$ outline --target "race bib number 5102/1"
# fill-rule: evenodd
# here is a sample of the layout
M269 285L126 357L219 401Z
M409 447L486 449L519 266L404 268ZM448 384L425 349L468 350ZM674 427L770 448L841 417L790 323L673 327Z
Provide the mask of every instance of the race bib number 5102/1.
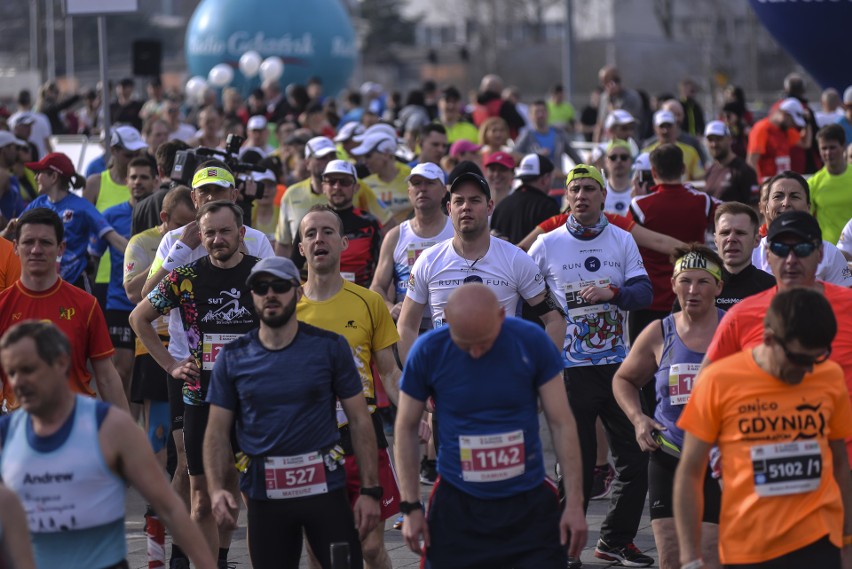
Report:
M776 444L761 445L751 448L751 456L754 473L755 490L758 496L767 497L803 493L814 491L820 486L822 473L822 455L819 442L813 440Z
M501 481L522 475L525 471L525 451L523 430L508 433L485 435L459 436L460 454L463 480L470 482L484 482Z

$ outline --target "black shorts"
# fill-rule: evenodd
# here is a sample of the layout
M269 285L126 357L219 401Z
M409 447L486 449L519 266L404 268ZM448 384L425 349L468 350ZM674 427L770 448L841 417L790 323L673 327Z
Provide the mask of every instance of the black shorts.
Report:
M126 349L135 350L135 344L136 336L129 323L129 318L130 312L121 310L105 310L105 318L109 334L113 344L116 349Z
M168 386L168 375L156 362L150 354L137 355L135 359L131 387L131 402L141 404L145 400L160 402L169 401Z
M781 569L811 567L817 567L821 569L841 569L841 550L829 541L827 536L818 541L777 558L763 562L746 564L724 564L724 569Z
M556 487L550 480L543 480L540 486L507 498L491 499L476 498L439 479L436 482L430 499L427 516L431 545L426 552L426 567L436 569L482 569L496 567L513 567L517 569L564 569L567 564L567 547L560 545L559 525L561 514Z
M658 450L650 453L648 471L649 507L651 520L673 518L673 489L675 473L679 459ZM706 523L719 524L719 517L721 502L721 491L718 480L712 477L709 467L705 474L703 487L704 505L702 521Z
M183 428L185 453L188 473L192 476L204 475L203 452L203 443L209 416L210 405L206 403L201 405L185 405ZM236 424L233 424L230 433L230 443L232 455L239 450L236 439Z
M182 390L183 382L174 378L167 374L166 382L167 396L171 421L171 431L177 431L182 430L184 426L184 417L185 407Z

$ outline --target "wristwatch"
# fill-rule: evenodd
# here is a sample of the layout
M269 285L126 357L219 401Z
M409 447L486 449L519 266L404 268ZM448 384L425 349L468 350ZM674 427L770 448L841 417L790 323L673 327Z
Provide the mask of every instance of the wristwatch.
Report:
M383 488L380 486L375 486L373 487L361 487L359 492L361 496L362 495L368 496L377 500L381 500L383 493Z
M405 515L409 515L414 511L423 509L423 506L422 502L409 502L401 501L399 505L400 512Z

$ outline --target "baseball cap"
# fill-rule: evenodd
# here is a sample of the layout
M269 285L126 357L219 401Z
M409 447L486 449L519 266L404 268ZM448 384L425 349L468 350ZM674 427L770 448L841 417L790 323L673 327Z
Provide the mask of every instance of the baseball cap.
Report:
M429 162L425 162L416 165L411 171L411 173L407 176L406 181L410 181L413 177L418 176L431 180L439 180L442 184L446 184L446 177L444 172L440 167L433 163Z
M457 190L464 182L474 182L485 195L487 199L491 200L491 192L487 181L480 175L473 172L466 172L457 176L453 181L449 191L451 193Z
M792 234L808 241L813 242L822 242L822 235L820 227L815 217L806 212L800 211L793 211L781 214L772 221L767 232L767 241L772 241L777 237L784 234Z
M649 171L651 170L651 166L649 153L646 152L639 155L635 159L632 167L633 171L641 171L645 170Z
M296 283L300 283L300 278L299 271L291 259L279 256L273 256L262 259L253 266L247 279L246 284L250 286L257 276L261 274L267 274Z
M32 125L35 121L35 117L31 113L27 112L22 112L12 118L12 119L9 123L10 128L14 128L20 125Z
M462 140L458 140L451 145L449 151L450 156L457 157L464 153L471 152L478 152L482 147L468 140Z
M7 146L11 144L18 144L18 138L14 136L11 132L3 130L0 133L0 148Z
M25 163L24 166L34 172L49 170L55 171L65 178L71 178L76 174L74 166L69 157L62 153L55 152L47 154L40 161ZM13 141L16 140L12 136Z
M267 125L267 120L264 116L260 115L257 115L250 117L247 123L247 130L262 130L266 129Z
M845 104L852 105L852 86L850 86L845 89L843 96L843 103Z
M539 177L553 171L554 167L553 163L547 158L534 153L524 156L515 172L515 178Z
M231 172L224 168L212 166L199 169L194 175L192 181L192 188L194 189L205 185L212 184L224 187L233 187L235 184L234 178Z
M377 133L383 133L390 137L396 139L397 133L393 126L387 123L380 123L382 122L372 125L353 137L355 141L360 142Z
M365 133L365 136L358 146L350 150L350 154L357 156L365 155L373 151L378 151L384 153L393 153L398 146L396 138L391 136L384 132L375 132L371 133Z
M585 178L590 178L596 181L602 188L607 187L599 170L595 166L584 164L578 164L569 171L565 183L567 187L572 181Z
M305 158L307 159L313 156L322 157L332 153L336 153L337 149L331 139L323 136L318 136L308 140L305 146Z
M622 109L615 109L606 118L604 126L608 129L616 125L622 125L634 123L636 122L634 117L627 111Z
M676 119L674 115L671 111L665 110L658 110L654 115L654 125L659 126L663 124L671 124L673 125L677 123Z
M633 153L633 149L629 143L625 140L621 139L613 139L607 144L606 149L607 153L616 148L622 148L628 151L628 152L632 159Z
M114 147L118 146L127 150L134 151L144 149L148 146L137 129L128 125L124 125L113 128L111 134L110 146Z
M356 170L353 164L344 160L332 160L326 167L322 175L333 174L344 174L352 176L356 181L358 178Z
M486 167L492 165L499 165L509 169L514 169L515 165L514 158L508 153L500 151L490 153L486 158L483 165Z
M800 101L792 96L783 100L779 106L779 110L788 113L792 118L796 126L803 128L806 124L804 117L804 109Z
M365 130L362 124L353 121L347 123L340 128L333 140L335 143L345 142L358 135L363 134Z
M705 137L710 136L730 136L730 132L727 126L724 122L717 120L713 120L706 124L704 135Z

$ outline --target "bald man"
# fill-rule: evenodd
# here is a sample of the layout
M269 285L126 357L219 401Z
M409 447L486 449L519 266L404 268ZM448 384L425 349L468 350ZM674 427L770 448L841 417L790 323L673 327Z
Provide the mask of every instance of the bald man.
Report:
M447 325L420 337L410 351L402 377L396 426L396 459L401 489L404 539L413 552L422 553L420 542L424 542L426 559L431 567L484 567L491 566L566 567L568 555L578 557L586 541L587 529L583 514L580 451L574 418L567 403L560 353L541 328L520 319L508 318L494 293L484 284L472 283L459 286L448 298L445 311ZM428 519L424 514L418 481L419 455L418 427L427 399L433 397L439 428L438 478L430 499ZM555 486L545 475L537 412L539 399L550 429L557 457L563 473L566 506L561 515Z

